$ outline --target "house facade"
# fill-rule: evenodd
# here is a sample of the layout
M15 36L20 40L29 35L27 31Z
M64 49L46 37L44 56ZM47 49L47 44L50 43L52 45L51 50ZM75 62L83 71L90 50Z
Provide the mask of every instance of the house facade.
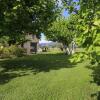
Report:
M35 53L37 53L38 48L39 40L35 34L28 33L26 36L26 38L28 41L24 43L23 47L26 49L27 54L30 54L34 52Z

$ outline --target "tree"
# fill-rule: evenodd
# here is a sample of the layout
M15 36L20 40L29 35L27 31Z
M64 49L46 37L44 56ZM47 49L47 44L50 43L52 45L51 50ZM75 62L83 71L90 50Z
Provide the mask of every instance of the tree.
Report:
M55 41L61 42L65 47L65 44L68 48L70 44L76 36L77 30L76 29L76 25L78 16L77 16L73 14L72 15L71 14L69 18L65 18L61 17L56 20L56 21L52 23L51 27L48 29L47 36L50 40Z
M51 0L53 1L47 0L0 0L0 36L4 36L6 35L10 37L12 41L13 39L15 42L18 38L24 36L22 35L28 32L32 32L31 33L40 35L40 33L45 31L50 23L56 18L59 11L58 8L56 0Z
M92 64L98 62L96 63L100 64L100 61L99 61L97 56L100 54L96 51L96 47L100 46L99 39L98 39L100 36L100 0L77 0L77 3L75 0L75 2L72 0L62 0L64 4L65 8L67 8L67 9L70 13L74 13L79 15L80 17L78 21L79 23L78 22L77 27L81 32L80 36L81 38L80 37L81 42L83 45L88 51L88 55L90 55L90 57L92 60ZM80 8L78 11L76 8L78 5Z

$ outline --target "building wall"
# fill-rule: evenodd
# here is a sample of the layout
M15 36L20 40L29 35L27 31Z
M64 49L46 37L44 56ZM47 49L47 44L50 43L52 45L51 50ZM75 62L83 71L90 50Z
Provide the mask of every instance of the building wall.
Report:
M26 50L28 55L29 53L30 55L32 48L33 50L33 46L31 46L31 43L36 43L36 45L38 45L39 41L39 40L36 36L36 35L31 34L27 34L26 37L26 39L30 40L25 43L24 42L24 47ZM36 51L34 52L38 52L37 51L38 46L36 46L35 45L35 49Z

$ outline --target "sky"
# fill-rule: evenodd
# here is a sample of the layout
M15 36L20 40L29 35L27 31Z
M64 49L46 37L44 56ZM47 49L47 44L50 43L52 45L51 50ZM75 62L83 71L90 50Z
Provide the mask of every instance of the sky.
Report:
M63 13L62 11L62 16L67 17L69 16L68 11L64 9Z
M48 41L43 33L41 33L41 41L40 39L39 43L49 43L53 41Z

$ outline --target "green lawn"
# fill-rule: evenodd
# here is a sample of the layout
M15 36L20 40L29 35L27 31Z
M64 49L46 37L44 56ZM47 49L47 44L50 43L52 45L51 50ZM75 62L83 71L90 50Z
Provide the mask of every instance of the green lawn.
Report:
M96 84L92 82L93 80L91 74L92 76L92 70L86 67L88 65L88 61L82 62L77 64L73 63L70 63L67 56L62 54L37 54L39 55L28 56L11 60L1 60L0 63L0 100L100 100L100 99L98 99L96 94L99 90L99 88Z

